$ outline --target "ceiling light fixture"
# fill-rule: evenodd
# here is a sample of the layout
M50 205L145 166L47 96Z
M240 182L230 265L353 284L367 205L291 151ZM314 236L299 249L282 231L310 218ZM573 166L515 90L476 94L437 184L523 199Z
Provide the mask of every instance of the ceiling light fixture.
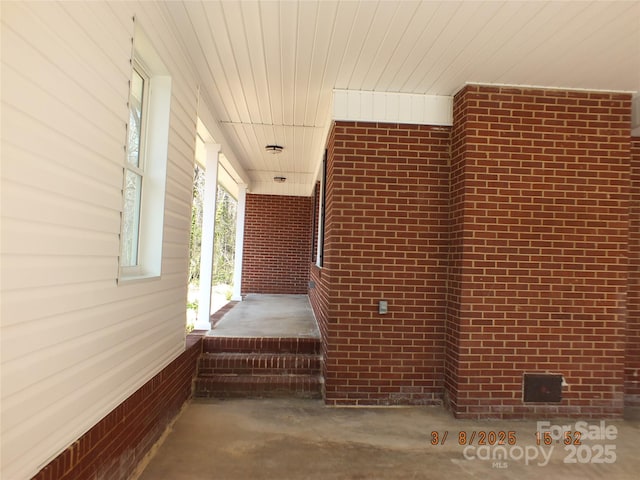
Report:
M280 145L274 144L270 144L265 146L265 150L270 153L275 155L280 153L283 151L283 147Z
M273 177L274 182L279 183L283 183L285 182L287 178L283 176L277 176Z

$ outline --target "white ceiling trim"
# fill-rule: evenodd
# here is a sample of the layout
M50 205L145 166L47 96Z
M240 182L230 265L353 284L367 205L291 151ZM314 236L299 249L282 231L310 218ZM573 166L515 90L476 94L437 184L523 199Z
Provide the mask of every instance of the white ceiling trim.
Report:
M449 126L453 125L453 97L449 96L430 95L344 90L333 90L333 120L362 121L430 125Z

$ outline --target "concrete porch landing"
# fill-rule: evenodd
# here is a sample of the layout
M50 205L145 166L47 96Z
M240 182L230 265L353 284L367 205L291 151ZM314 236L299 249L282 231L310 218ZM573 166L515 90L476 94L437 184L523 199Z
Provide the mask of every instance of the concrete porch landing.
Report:
M526 480L555 479L593 479L630 480L639 478L640 460L637 449L640 444L640 423L637 419L606 421L606 425L617 428L616 438L611 440L584 440L577 457L565 450L562 440L549 446L536 445L536 421L457 420L441 407L379 408L327 408L321 401L289 399L230 400L194 401L186 407L163 444L159 448L139 480L343 480L477 479ZM495 447L477 447L483 431L485 444L491 443L490 432L513 432L513 446L505 445L508 455L504 460L486 458L496 452ZM459 444L459 432L466 433L466 441L475 444L465 451L465 446ZM555 420L550 425L576 425L576 420ZM604 463L603 448L616 456L607 456L611 463ZM432 445L432 431L440 434L438 444ZM600 426L599 420L588 420L589 426ZM546 464L540 449L545 451ZM449 433L443 442L443 432Z
M250 294L228 311L207 335L214 337L242 337L321 338L307 295L282 295Z

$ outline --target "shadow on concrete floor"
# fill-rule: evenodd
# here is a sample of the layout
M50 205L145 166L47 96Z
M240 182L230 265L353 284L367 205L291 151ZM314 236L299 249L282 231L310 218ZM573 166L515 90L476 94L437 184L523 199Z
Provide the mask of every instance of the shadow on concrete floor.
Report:
M630 420L606 421L604 425L616 429L615 439L583 439L581 446L565 448L561 439L547 446L536 444L536 421L457 420L441 407L375 408L328 408L321 401L284 399L232 400L195 401L187 406L139 480L169 479L174 480L300 480L360 479L364 480L459 479L595 479L625 480L637 479L640 468L640 419L633 413ZM551 425L568 425L575 431L576 420L550 421ZM504 431L505 447L487 444L500 439ZM600 421L588 420L589 427L600 428ZM432 432L438 432L437 444L433 445ZM492 458L504 451L505 459ZM509 446L509 431L514 442ZM487 445L478 446L482 438Z

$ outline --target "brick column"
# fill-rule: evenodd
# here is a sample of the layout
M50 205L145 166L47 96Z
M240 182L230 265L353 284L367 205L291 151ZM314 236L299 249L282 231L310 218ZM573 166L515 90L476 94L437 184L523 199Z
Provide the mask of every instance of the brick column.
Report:
M629 287L627 307L628 311L625 336L626 344L625 393L625 404L631 406L640 406L640 137L632 138L631 159L631 186L630 227L630 237L629 250L630 254Z
M451 244L446 336L447 350L445 391L449 406L458 417L511 417L568 415L584 417L618 417L622 415L629 224L630 95L617 94L468 86L455 97L451 173ZM525 372L562 374L567 383L561 404L524 404L522 397L522 377Z

